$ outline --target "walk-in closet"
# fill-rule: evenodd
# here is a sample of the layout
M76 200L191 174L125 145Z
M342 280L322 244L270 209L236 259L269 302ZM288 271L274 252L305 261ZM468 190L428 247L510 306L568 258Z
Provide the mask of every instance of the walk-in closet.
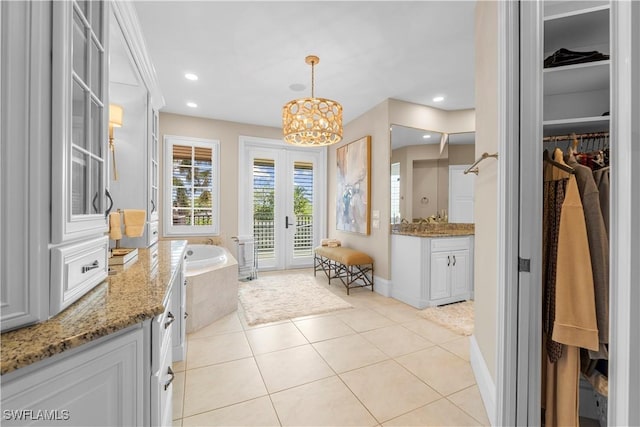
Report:
M610 3L605 1L579 1L569 2L545 1L543 26L544 56L540 61L543 71L543 150L540 154L543 160L542 241L542 291L541 424L549 426L564 425L607 425L609 317L609 236L610 150L615 150L615 143L609 132L611 113L611 82Z

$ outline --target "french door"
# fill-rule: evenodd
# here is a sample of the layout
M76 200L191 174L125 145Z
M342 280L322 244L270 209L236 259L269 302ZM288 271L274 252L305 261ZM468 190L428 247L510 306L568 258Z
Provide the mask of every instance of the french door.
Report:
M239 183L241 187L239 214L239 230L241 235L254 235L259 270L285 269L308 267L313 265L313 248L319 243L324 225L326 175L325 150L321 149L298 148L289 146L280 141L247 138L241 139L240 174Z

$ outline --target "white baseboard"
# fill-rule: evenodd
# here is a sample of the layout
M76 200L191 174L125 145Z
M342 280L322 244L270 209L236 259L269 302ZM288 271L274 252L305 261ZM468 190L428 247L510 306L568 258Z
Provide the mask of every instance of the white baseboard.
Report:
M496 424L496 387L489 370L483 357L474 335L470 336L470 360L472 368L484 405L487 415L492 426Z
M384 279L374 275L374 291L379 294L386 297L391 297L391 292L392 284L390 280Z

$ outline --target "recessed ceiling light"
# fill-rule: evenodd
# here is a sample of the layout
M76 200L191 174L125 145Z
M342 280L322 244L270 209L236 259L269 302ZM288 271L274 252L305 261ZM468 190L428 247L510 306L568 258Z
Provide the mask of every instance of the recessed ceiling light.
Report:
M291 84L289 87L292 91L296 91L297 92L302 91L306 89L306 86L303 84L297 83L293 83L295 84Z
M442 96L438 96L433 98L433 102L440 102L444 100L444 97Z
M196 81L198 80L198 76L192 73L187 73L183 76L187 79L192 81Z
M431 138L431 135L430 134L426 134L422 136L424 137L422 138L426 139Z
M196 103L192 102L187 102L187 106L192 108L196 108L199 106Z

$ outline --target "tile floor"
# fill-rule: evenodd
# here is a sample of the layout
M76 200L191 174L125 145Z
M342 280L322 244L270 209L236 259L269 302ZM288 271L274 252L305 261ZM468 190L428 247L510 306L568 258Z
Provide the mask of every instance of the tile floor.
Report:
M174 363L175 371L173 406L174 426L476 426L489 424L469 362L469 340L418 316L416 309L393 299L383 297L366 289L354 289L348 297L343 286L335 282L328 288L326 276L318 274L317 281L353 305L352 309L250 327L245 323L242 309L188 336L186 361Z

